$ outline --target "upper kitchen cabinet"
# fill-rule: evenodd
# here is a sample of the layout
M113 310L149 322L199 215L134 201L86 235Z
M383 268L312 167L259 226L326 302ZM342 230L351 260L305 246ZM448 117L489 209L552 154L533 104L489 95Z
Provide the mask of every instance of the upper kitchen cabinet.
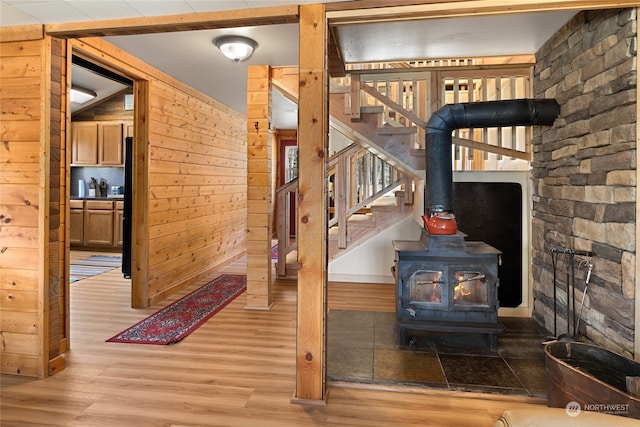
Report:
M106 124L98 124L98 162L100 165L111 166L122 166L124 163L124 143L123 124L104 123Z
M72 165L96 165L98 162L98 137L97 124L90 122L74 122L72 125Z
M125 132L131 125L130 123L116 122L72 122L72 166L123 166L124 162L124 140Z

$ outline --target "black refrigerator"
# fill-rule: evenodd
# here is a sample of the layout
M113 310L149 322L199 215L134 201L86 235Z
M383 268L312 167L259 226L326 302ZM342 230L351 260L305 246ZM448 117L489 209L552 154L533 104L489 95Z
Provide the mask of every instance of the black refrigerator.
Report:
M132 210L132 184L133 180L132 176L133 172L133 137L126 137L125 144L124 186L123 231L122 266L122 272L125 278L131 278L131 258Z

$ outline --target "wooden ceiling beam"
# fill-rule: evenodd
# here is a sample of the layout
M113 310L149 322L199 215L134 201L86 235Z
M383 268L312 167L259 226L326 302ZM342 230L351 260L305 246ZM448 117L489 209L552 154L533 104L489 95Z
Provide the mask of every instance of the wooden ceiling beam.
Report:
M96 37L169 32L203 30L292 23L299 23L299 12L298 5L290 6L234 10L177 15L93 21L89 21L46 25L45 32L51 36L60 37Z
M511 0L507 2L499 0L477 0L473 1L447 0L432 0L426 3L413 0L395 0L385 1L382 8L382 2L374 0L353 1L332 3L327 4L327 17L331 26L361 23L448 18L503 14L582 10L638 7L638 0Z
M24 41L41 40L45 37L44 26L41 24L33 24L27 25L5 27L0 27L0 42Z

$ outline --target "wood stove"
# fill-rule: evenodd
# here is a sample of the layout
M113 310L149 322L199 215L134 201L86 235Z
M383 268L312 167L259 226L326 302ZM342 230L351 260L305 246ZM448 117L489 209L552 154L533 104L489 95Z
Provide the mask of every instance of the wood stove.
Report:
M402 346L415 344L418 336L426 333L436 334L446 341L462 341L467 344L484 346L497 351L497 335L504 330L497 317L498 306L497 291L499 285L498 268L501 252L484 242L466 242L465 234L458 231L451 235L431 235L423 229L420 241L393 241L395 251L396 303L398 342Z
M396 308L399 344L407 345L407 332L420 333L439 333L448 340L463 334L465 344L473 344L472 338L479 336L483 338L483 344L497 351L497 335L505 329L498 321L498 265L501 252L484 242L465 242L466 235L458 231L452 207L452 133L455 129L509 126L552 125L561 110L559 104L553 99L519 99L513 100L468 103L448 104L433 113L425 127L426 147L425 151L426 171L424 228L419 241L395 241Z

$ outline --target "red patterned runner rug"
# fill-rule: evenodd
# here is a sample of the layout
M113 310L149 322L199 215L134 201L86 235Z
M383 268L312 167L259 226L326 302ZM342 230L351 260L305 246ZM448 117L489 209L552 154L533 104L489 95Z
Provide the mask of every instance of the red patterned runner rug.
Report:
M207 284L185 296L129 328L119 333L106 341L111 342L164 345L177 343L191 333L215 314L246 290L246 275L221 275Z

